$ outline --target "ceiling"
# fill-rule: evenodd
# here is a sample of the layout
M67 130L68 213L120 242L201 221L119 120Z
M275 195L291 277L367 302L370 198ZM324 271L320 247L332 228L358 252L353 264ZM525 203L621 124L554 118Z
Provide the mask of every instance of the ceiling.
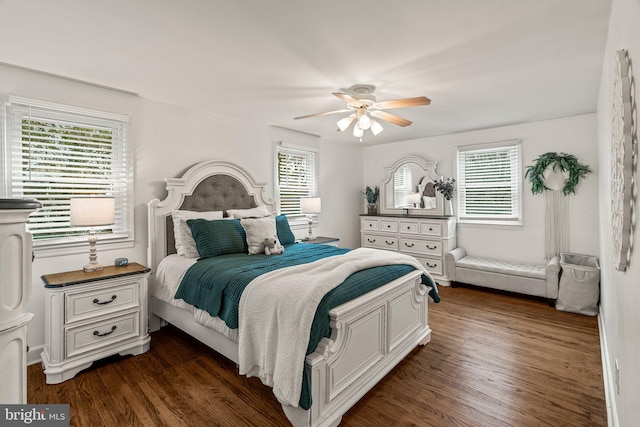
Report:
M331 140L367 144L391 142L595 112L611 7L611 0L403 0L399 1L325 0L0 0L0 62L136 93L144 98L318 135ZM388 110L415 123L405 129L382 121L385 131L375 137L368 131L361 142L349 132L337 133L335 122L347 113L293 121L293 117L344 108L344 103L330 94L359 83L376 85L377 101L419 96L431 98L432 105Z

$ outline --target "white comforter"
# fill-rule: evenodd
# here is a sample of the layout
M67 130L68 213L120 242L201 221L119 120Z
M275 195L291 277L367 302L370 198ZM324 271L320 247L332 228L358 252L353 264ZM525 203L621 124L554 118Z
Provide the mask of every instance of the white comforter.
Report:
M414 257L398 253L366 248L359 248L345 254L322 259L311 263L274 271L254 279L245 289L241 297L239 308L239 356L240 374L259 377L263 383L273 388L274 394L283 405L298 406L302 384L302 375L312 322L317 308L324 295L341 283L350 275L360 270L383 265L408 264L430 275Z

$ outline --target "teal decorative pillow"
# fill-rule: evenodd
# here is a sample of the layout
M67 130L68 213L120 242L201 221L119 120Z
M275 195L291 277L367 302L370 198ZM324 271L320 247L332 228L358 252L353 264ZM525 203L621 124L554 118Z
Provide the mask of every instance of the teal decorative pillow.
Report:
M287 245L295 243L295 237L293 233L290 228L287 217L283 214L275 217L277 234L279 240L282 245Z
M244 230L238 219L228 220L214 220L194 219L186 221L190 227L201 259L225 254L242 253L247 253L248 249L246 241L246 235Z

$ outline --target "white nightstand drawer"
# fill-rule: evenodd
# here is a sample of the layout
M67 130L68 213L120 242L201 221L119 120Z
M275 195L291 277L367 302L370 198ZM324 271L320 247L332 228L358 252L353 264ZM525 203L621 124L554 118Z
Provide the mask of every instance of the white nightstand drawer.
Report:
M398 251L398 239L394 237L376 235L365 234L363 237L363 246L368 247Z
M394 232L394 233L398 231L398 223L395 221L387 221L381 220L380 223L380 231L390 232Z
M400 241L400 251L405 252L410 252L414 253L440 257L442 256L442 246L440 242L431 240L432 241L424 240L402 238Z
M437 223L421 223L420 226L420 234L422 235L433 236L438 236L438 237L442 236L442 228L441 224Z
M67 323L116 311L139 306L138 285L138 281L126 283L119 286L115 286L108 288L104 287L76 293L69 293L65 295L65 323Z
M70 357L107 346L119 341L140 336L139 318L140 314L138 310L130 313L83 325L67 328L65 332L66 346L65 357Z

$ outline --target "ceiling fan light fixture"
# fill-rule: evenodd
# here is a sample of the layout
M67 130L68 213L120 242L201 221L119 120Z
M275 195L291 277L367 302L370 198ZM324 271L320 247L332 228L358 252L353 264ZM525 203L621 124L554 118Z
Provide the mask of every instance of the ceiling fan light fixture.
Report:
M370 129L374 136L376 136L381 132L384 130L384 129L380 123L374 120L371 120L370 127Z
M339 131L343 131L347 129L351 124L355 118L355 114L352 114L348 116L341 119L337 122L337 124Z
M354 124L353 135L355 137L361 138L363 135L363 130L356 124L355 126Z
M362 130L366 130L370 128L371 124L371 120L368 115L365 113L358 118L358 125Z

